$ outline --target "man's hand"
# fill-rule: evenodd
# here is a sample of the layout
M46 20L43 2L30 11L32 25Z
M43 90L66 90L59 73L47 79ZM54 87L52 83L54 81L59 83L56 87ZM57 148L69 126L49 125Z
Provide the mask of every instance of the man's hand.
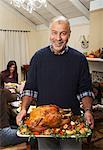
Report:
M22 98L21 111L17 116L16 119L17 126L18 124L20 126L22 122L24 117L26 116L27 112L28 109L32 100L32 97L30 96L23 96Z
M26 115L26 110L24 109L22 110L21 111L18 115L17 114L16 121L17 125L19 125L19 127L22 123L23 119Z
M91 111L86 111L84 115L85 118L87 122L90 126L91 129L95 128L94 127L94 121L93 116Z

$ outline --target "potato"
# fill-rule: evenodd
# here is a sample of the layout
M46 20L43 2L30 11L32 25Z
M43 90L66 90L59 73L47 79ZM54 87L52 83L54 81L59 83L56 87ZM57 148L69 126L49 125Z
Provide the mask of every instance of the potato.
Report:
M83 128L79 131L81 134L85 134L88 130L87 128Z
M70 135L76 134L76 130L75 129L73 130L66 130L66 132L69 136Z

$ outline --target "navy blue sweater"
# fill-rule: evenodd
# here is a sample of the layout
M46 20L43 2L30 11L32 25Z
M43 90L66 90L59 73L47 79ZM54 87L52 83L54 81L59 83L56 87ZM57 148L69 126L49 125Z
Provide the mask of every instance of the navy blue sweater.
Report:
M83 54L69 47L67 52L61 55L56 55L52 52L51 51L49 46L47 47L42 49L36 52L32 58L30 63L30 67L28 72L27 81L25 86L25 90L31 90L36 91L38 92L37 105L51 104L55 104L61 107L67 108L71 108L74 114L79 114L80 110L80 103L77 98L77 95L83 92L92 90L91 89L91 81L88 66L87 60Z

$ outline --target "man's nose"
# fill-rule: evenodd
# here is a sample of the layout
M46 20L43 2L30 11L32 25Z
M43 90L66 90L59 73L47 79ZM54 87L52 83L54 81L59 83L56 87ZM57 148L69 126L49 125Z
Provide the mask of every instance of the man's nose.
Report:
M59 32L57 35L57 40L61 40L61 34Z

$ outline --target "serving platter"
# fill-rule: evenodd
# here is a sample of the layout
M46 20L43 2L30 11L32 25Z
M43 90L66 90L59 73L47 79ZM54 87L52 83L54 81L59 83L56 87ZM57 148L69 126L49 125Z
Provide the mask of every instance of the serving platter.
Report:
M91 130L90 132L89 132L85 135L76 134L76 135L60 136L58 135L39 135L29 134L31 135L27 134L21 134L19 130L17 132L17 136L22 137L27 137L25 138L34 137L39 138L37 137L42 138L42 137L45 138L43 137L48 138L52 138L50 137L59 138L80 138L78 139L82 138L86 138L92 134Z
M55 116L51 117L52 115L51 111L53 110L53 114L55 111L54 106L50 105L49 108L52 108L50 112L50 109L48 113L45 113L44 113L45 111L44 110L48 111L47 107L48 108L47 106L43 107L41 107L33 109L31 113L24 119L17 132L17 135L20 137L44 137L65 138L74 138L78 139L82 138L87 137L92 134L92 131L87 123L84 119L84 118L83 114L82 114L78 116L73 115L72 111L67 109L66 110L62 109L59 109L59 111L60 113L54 113L58 116L60 115L57 115L61 113L60 121L62 122L58 122L56 123L60 123L55 125L53 121L55 120ZM48 118L52 119L52 125L50 121L49 123L48 120L50 119ZM49 112L49 118L46 117L46 116ZM42 115L46 114L45 116ZM56 118L57 121L59 120L57 120L58 118ZM42 112L43 112L43 114L41 113ZM48 114L47 116L48 117Z

